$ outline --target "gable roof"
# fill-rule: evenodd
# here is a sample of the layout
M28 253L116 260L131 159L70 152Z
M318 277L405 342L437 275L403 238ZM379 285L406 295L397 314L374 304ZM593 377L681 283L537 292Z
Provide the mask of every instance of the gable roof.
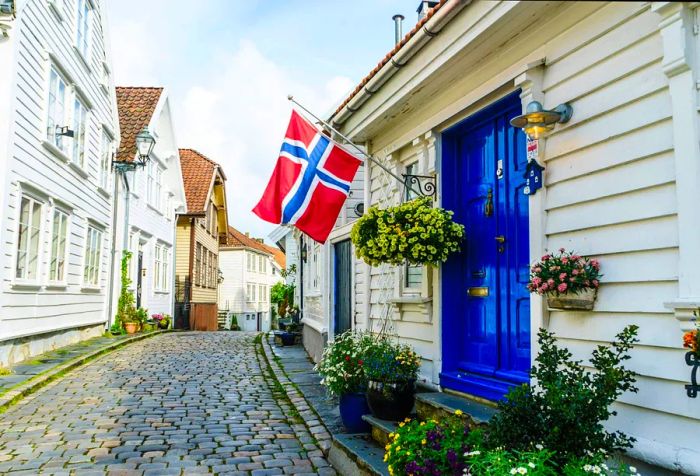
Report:
M206 202L215 179L215 175L217 171L225 178L223 172L218 164L197 151L192 149L179 149L181 168L187 203L187 209L189 214L198 214L206 212Z
M251 237L229 225L228 228L226 244L221 247L238 248L249 248L272 256L278 265L284 270L286 263L286 257L284 252L278 248L262 243L256 239Z
M143 128L148 126L155 111L163 91L163 87L116 87L116 93L121 139L115 160L128 162L134 159L136 148L136 136Z

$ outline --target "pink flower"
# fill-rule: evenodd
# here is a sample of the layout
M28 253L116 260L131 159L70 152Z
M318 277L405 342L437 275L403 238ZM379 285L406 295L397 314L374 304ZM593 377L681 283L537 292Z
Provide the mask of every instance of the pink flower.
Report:
M590 264L594 269L598 270L600 266L599 261L595 259L591 259L593 260L590 260Z
M546 261L550 259L552 257L548 254L544 254L546 255L543 255L541 259L542 261Z
M563 264L567 264L569 260L567 257L562 257L561 260Z
M561 283L557 288L558 292L563 293L567 290L568 286L566 283Z
M541 294L542 293L546 292L549 288L548 284L546 283L540 287Z
M555 283L553 279L551 278L547 280L547 283L549 287L554 287Z
M592 284L594 288L598 288L599 286L599 281L595 279L593 281L592 279Z
M542 269L541 267L536 267L534 270L534 272L539 273L543 270Z
M568 280L572 283L573 283L577 280L573 277L572 277Z
M574 261L578 261L581 257L580 255L571 255L571 259Z
M532 279L532 283L536 286L538 286L542 283L542 279L538 277L536 277Z
M560 281L564 281L566 280L568 276L566 272L561 272L559 276Z
M571 273L574 277L575 276L579 274L579 270L577 269L573 269Z

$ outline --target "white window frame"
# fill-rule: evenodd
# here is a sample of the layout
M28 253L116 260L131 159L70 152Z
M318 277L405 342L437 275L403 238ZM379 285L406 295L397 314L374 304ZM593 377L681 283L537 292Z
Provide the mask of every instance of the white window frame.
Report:
M247 271L252 271L252 263L253 257L252 253L248 252L246 252L247 267Z
M78 52L82 55L84 60L87 62L89 57L91 46L91 39L90 37L92 33L91 28L92 18L92 6L90 0L76 0L75 5L75 45Z
M158 211L162 213L162 179L163 169L155 160L149 160L147 167L147 174L146 195L147 203Z
M70 158L72 163L82 169L85 169L87 152L86 154L87 137L88 109L83 100L75 93L73 97L72 124L74 136Z
M87 222L83 254L83 262L82 275L83 287L88 288L101 288L102 255L104 239L104 230L91 222Z
M13 277L13 282L20 284L38 284L41 271L42 240L44 228L44 208L45 202L29 194L21 193L19 197L19 202L17 220L17 229L15 237L14 251L15 255ZM21 259L20 255L21 253L20 249L22 233L22 204L26 199L30 207L28 214L27 232L25 232L28 237L23 251L24 253L24 272L22 276L18 276L18 273ZM31 256L31 242L32 230L35 226L30 225L32 212L38 206L39 222L36 232L37 236L36 244L34 277L29 277L29 273Z
M418 295L422 294L423 284L425 280L424 266L420 265L411 265L407 263L403 266L401 280L402 294L411 295ZM410 163L405 166L405 175L417 175L419 172L419 162L417 160ZM411 200L419 197L414 191L407 189L404 191L406 200ZM413 276L420 275L420 281L409 282L409 278L412 274Z
M68 255L70 247L70 225L71 217L70 213L60 207L54 206L51 211L50 224L49 258L48 267L48 283L54 285L65 285L67 281ZM58 231L58 237L56 234L56 221L57 217L59 218ZM63 238L63 249L60 251L60 243L61 235ZM53 267L54 259L56 262L56 268L54 272Z
M156 291L161 291L161 282L162 260L163 246L157 243L154 248L154 279L153 286Z
M46 128L45 140L54 147L67 156L70 152L69 142L65 136L58 136L56 133L58 127L65 127L70 126L71 122L69 119L68 106L71 97L69 83L56 65L51 63L50 67L47 99ZM60 110L56 110L58 105L60 105Z

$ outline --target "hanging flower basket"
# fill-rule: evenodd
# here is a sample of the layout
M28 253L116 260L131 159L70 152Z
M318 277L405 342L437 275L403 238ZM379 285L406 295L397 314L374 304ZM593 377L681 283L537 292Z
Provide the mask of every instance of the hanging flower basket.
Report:
M464 234L464 226L451 220L454 212L432 207L432 198L422 197L396 206L383 209L374 206L354 224L351 234L351 239L356 248L357 256L373 267L383 263L398 265L406 263L417 265L431 264L436 266L446 261L450 253L459 251Z
M544 255L539 262L535 263L531 268L528 288L530 292L547 296L548 308L558 310L580 310L589 311L593 309L600 282L600 266L597 260L578 255L572 252L567 252L564 248L560 248L558 253L549 253Z

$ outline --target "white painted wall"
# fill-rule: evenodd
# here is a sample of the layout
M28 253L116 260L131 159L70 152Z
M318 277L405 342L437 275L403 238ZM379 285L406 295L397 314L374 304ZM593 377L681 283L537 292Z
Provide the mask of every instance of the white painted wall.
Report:
M3 240L0 279L0 340L68 328L104 323L106 318L111 227L111 191L99 188L100 138L103 127L115 138L119 138L113 83L102 86L100 80L103 62L111 69L104 33L106 22L103 0L94 1L90 17L90 50L84 59L75 48L75 22L74 1L55 9L47 1L30 0L18 3L19 10L11 32L11 40L0 44L0 95L0 119L8 120L0 131L2 144L0 163L3 179L3 197L0 213ZM84 168L70 165L66 158L45 144L49 73L51 64L58 66L88 107ZM41 228L38 281L28 285L20 285L14 278L16 251L18 210L22 190L32 193L43 204ZM51 208L59 203L70 215L67 275L65 283L49 287L47 280L49 257ZM88 287L83 284L83 264L88 219L103 230L98 287Z
M371 141L371 152L397 167L422 149L427 156L426 170L430 172L432 156L439 175L440 132L505 94L522 87L523 102L538 98L548 108L570 101L575 111L570 123L559 126L541 145L541 160L546 164L545 188L530 199L532 260L544 250L562 246L600 258L606 275L593 313L545 312L539 298L533 297L532 329L545 325L556 332L577 358L587 359L595 345L608 341L627 324L640 325L640 341L629 364L638 374L639 394L625 394L616 406L620 414L610 424L638 438L632 455L652 463L693 474L700 474L700 453L695 443L700 426L697 402L687 398L683 386L690 378L681 347L681 326L688 326L688 310L699 302L697 263L697 192L700 188L697 103L697 36L693 31L697 12L680 3L600 2L549 3L543 2L474 2L462 11L445 29L344 123L343 131L358 141ZM392 278L397 303L393 326L402 339L413 344L424 358L423 376L435 385L439 383L441 343L439 269L431 273L435 284L422 303L403 301L396 269ZM381 315L382 274L373 268L370 281L369 326ZM380 187L378 167L371 167L370 202L377 203Z

